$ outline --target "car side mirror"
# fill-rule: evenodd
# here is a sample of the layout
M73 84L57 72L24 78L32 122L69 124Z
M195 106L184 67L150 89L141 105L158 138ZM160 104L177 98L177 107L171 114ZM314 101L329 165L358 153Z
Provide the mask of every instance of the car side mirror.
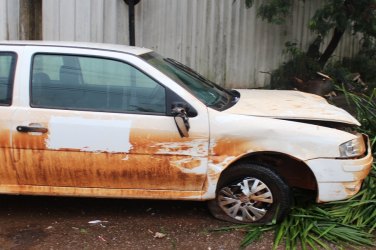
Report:
M181 137L189 137L189 133L188 132L190 128L189 119L189 118L186 111L184 107L179 107L177 106L172 108L172 114L174 117L175 123Z

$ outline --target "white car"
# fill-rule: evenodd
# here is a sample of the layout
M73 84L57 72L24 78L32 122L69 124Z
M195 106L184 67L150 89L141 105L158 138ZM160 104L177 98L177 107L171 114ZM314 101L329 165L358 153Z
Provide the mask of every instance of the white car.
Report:
M163 57L148 49L116 45L66 42L2 41L0 48L0 194L15 194L196 200L206 200L213 215L224 220L242 223L268 223L274 218L280 219L287 213L291 202L291 187L316 190L318 203L345 199L357 193L363 180L369 172L373 160L367 136L354 132L360 123L345 111L329 104L322 97L295 91L255 90L227 90L211 82L175 60Z

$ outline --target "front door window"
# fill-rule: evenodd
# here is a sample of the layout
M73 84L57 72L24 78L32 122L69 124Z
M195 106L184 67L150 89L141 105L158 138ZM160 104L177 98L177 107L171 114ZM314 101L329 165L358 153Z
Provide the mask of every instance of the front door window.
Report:
M34 56L34 61L32 75L32 85L31 106L43 108L66 109L121 113L125 112L130 113L166 114L165 93L165 88L144 73L129 64L120 61L103 58L81 56L38 54Z

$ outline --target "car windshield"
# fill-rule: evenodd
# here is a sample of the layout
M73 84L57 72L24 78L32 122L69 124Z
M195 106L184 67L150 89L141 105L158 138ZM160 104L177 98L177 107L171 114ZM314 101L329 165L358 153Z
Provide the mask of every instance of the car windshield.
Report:
M238 95L234 92L225 89L207 79L196 72L190 68L173 59L169 58L164 58L160 55L154 52L144 54L140 56L142 58L186 89L206 105L213 108L217 110L223 110L231 106L237 99Z

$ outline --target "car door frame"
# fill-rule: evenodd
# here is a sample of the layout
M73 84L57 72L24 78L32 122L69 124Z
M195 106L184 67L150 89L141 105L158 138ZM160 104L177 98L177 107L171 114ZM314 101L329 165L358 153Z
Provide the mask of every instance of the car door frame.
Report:
M17 173L14 167L12 155L11 140L11 121L13 116L14 110L15 83L16 81L18 65L18 58L17 47L11 46L1 46L0 54L13 54L14 58L11 60L14 60L11 70L12 70L11 74L10 79L12 86L8 89L8 93L10 96L10 104L0 104L0 111L1 115L0 120L0 185L18 185L17 177Z
M183 172L193 175L200 175L200 187L192 191L202 191L205 182L208 162L209 146L209 121L207 113L207 107L198 100L183 88L140 58L136 56L125 53L108 51L96 50L94 54L92 50L84 49L80 49L49 47L28 46L24 48L24 58L30 59L23 62L23 69L29 69L28 73L24 72L20 81L29 82L32 56L36 53L58 53L66 54L74 52L74 54L84 54L90 52L90 55L102 57L113 58L122 60L130 64L139 69L157 81L170 90L173 89L170 93L169 97L174 96L181 98L177 101L185 100L197 112L197 116L190 119L191 126L196 127L201 134L197 137L193 131L191 134L192 138L196 138L191 143L189 139L184 140L180 151L176 149L176 145L172 141L169 146L160 144L161 148L159 152L162 154L173 155L177 153L188 156L193 152L196 153L200 163L193 166L187 163L187 159L182 161L177 159L176 162L184 165ZM24 85L18 89L19 95L18 104L21 109L30 107L30 84ZM14 155L15 161L19 160L20 155L14 149ZM14 133L18 124L12 124ZM206 134L206 138L201 138L202 134ZM191 150L187 150L187 146L191 148ZM136 197L142 197L141 194Z

